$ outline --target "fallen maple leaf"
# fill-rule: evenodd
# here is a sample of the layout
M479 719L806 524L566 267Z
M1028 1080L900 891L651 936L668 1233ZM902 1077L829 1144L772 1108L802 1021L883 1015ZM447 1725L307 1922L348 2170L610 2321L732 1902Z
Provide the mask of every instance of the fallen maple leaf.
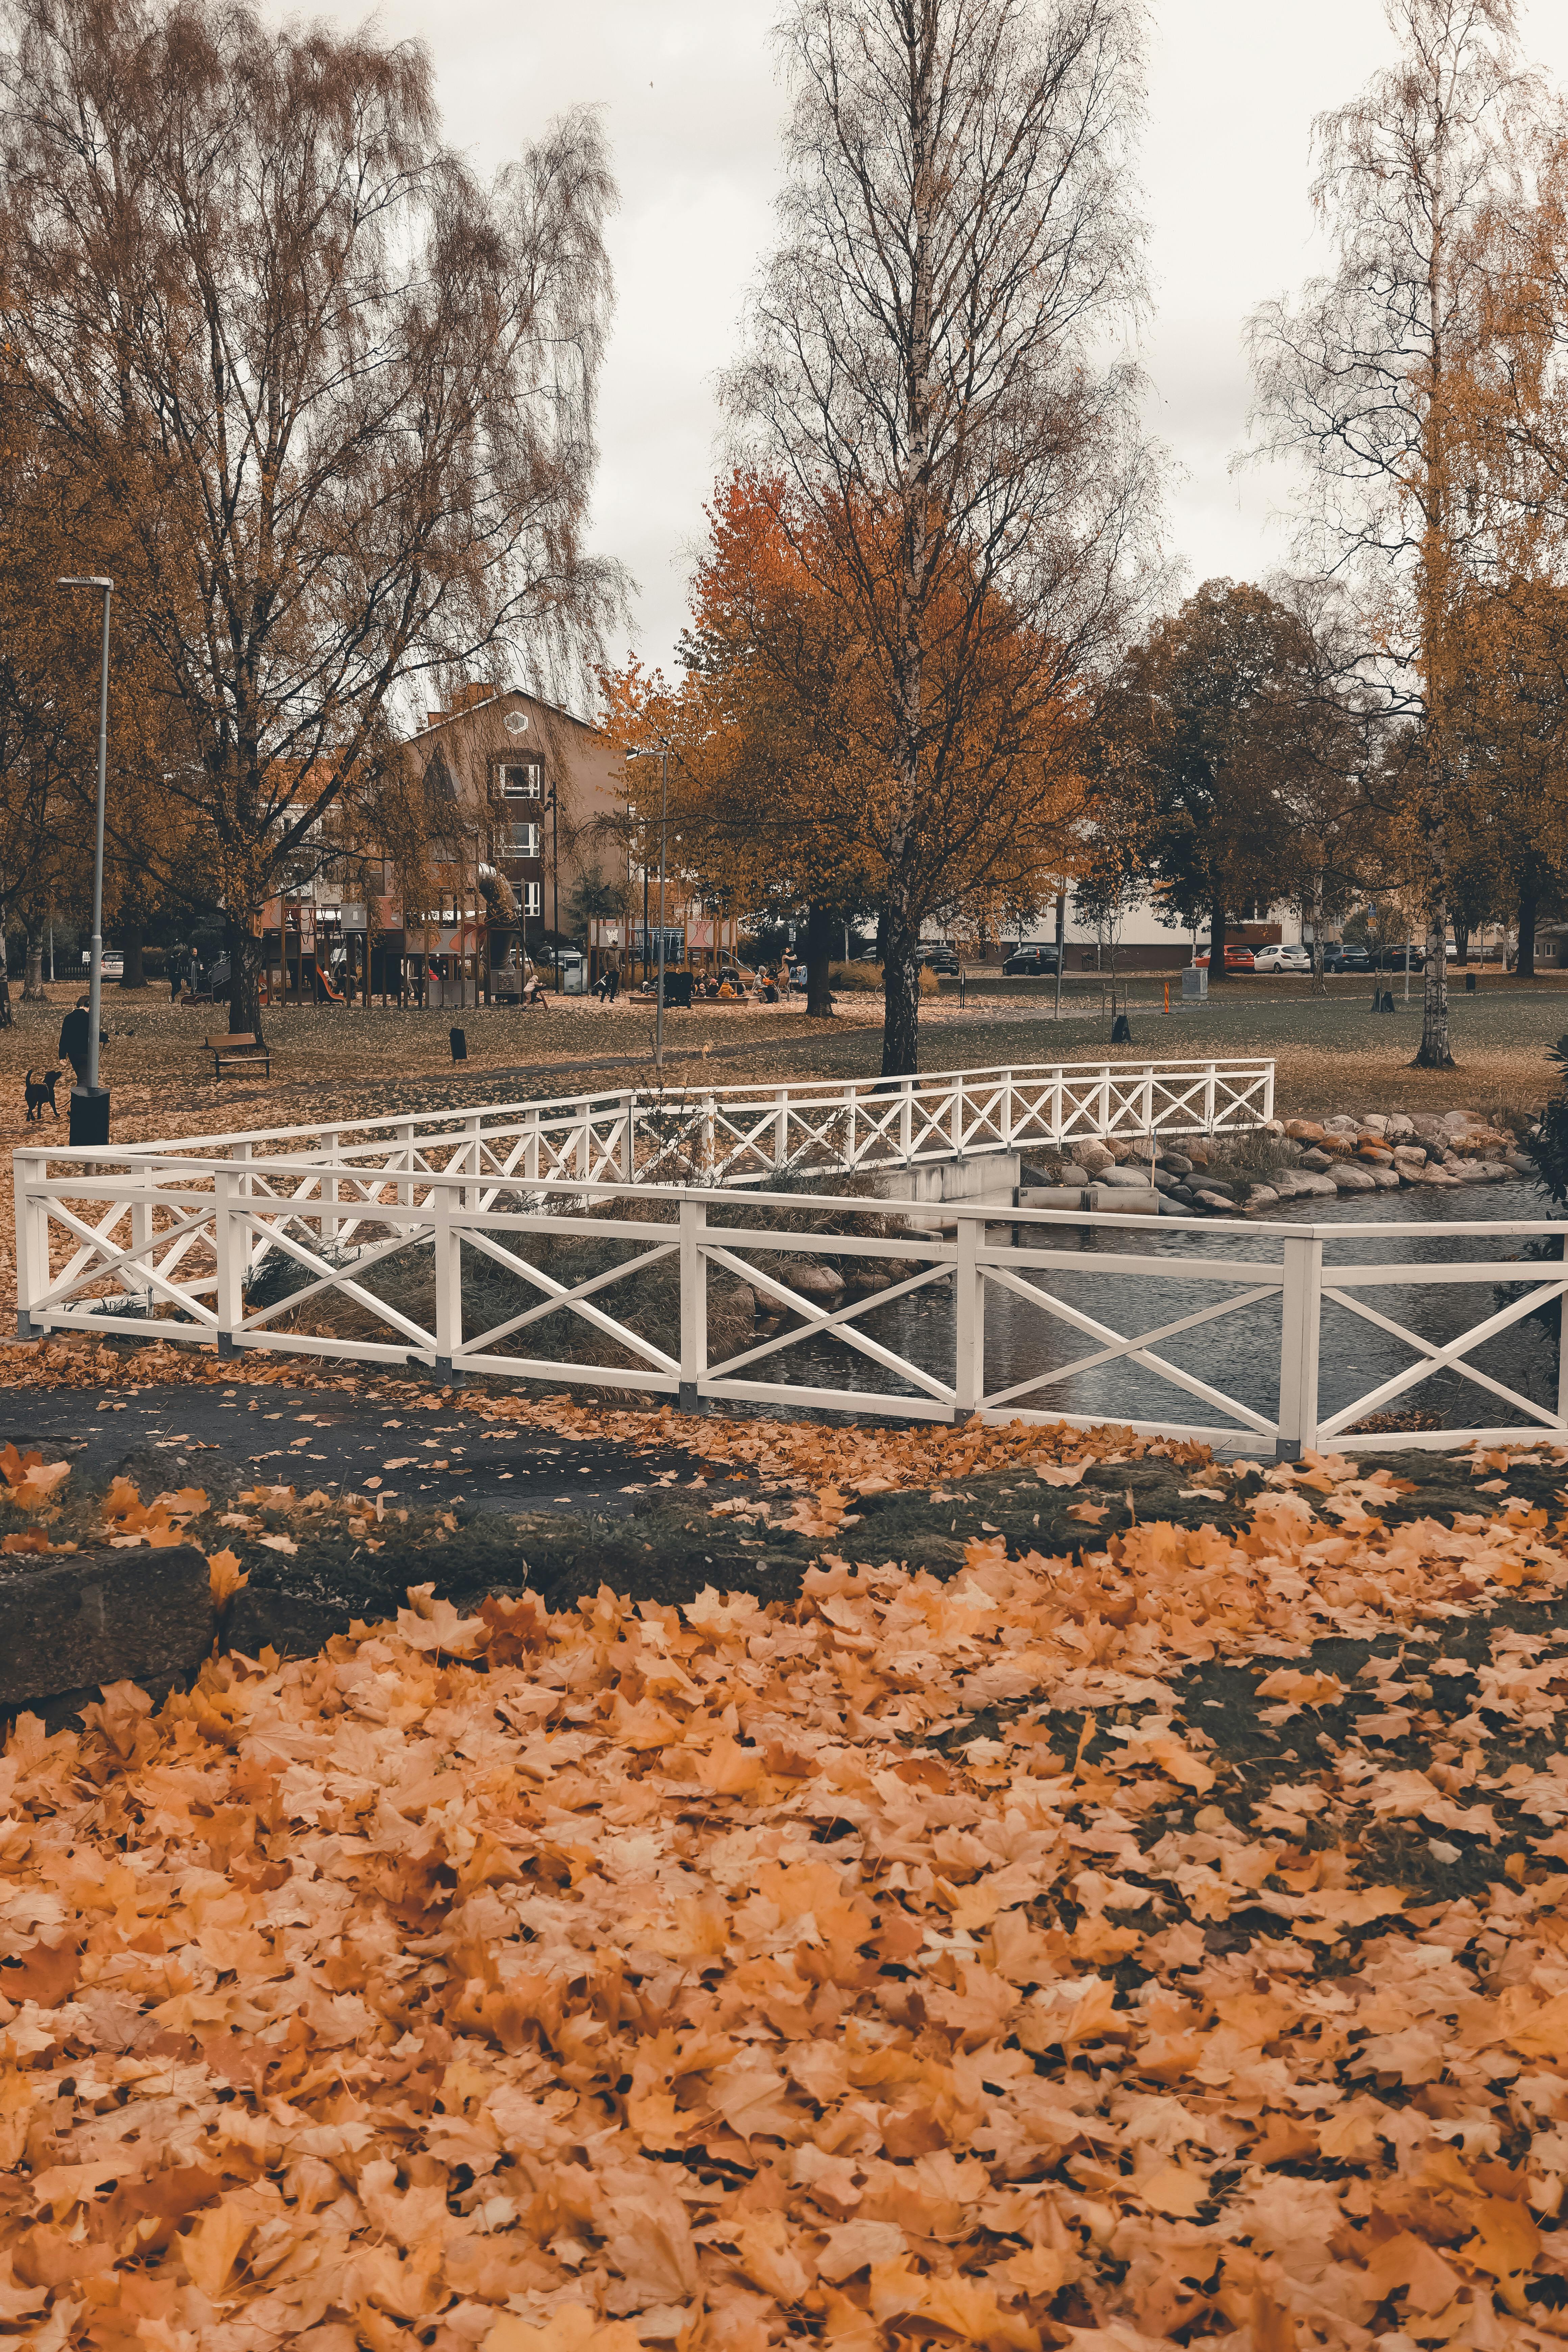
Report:
M220 1607L248 1581L247 1574L242 1570L238 1558L231 1549L225 1549L207 1555L210 1588L215 1604Z

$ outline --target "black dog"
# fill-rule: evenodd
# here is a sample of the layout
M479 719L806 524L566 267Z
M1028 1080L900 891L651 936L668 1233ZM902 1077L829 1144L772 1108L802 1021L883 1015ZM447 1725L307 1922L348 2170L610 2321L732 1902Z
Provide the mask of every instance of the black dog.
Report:
M55 1087L62 1073L58 1069L47 1071L40 1076L30 1069L26 1073L26 1121L41 1120L43 1105L47 1102L58 1120L59 1115L55 1096Z

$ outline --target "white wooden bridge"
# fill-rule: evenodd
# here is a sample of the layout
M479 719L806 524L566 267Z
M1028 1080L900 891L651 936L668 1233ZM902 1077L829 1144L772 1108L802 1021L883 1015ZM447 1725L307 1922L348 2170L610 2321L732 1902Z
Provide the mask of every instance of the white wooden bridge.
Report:
M1482 1236L1564 1236L1558 1220L1424 1225L1426 1240L1453 1241L1453 1258L1367 1264L1348 1245L1410 1233L1407 1225L1247 1222L1245 1228L1149 1227L1145 1219L949 1201L938 1233L899 1174L1094 1138L1243 1134L1273 1115L1272 1063L1215 1062L1052 1066L950 1073L896 1082L629 1092L72 1151L31 1142L15 1152L19 1330L25 1336L71 1330L382 1365L423 1365L442 1379L495 1375L785 1411L832 1409L888 1417L1126 1421L1135 1429L1289 1454L1339 1439L1439 1372L1468 1381L1495 1406L1485 1424L1367 1444L1568 1437L1568 1384L1542 1402L1474 1360L1489 1343L1542 1308L1559 1316L1568 1285L1555 1265L1474 1255ZM1407 1347L1412 1361L1326 1406L1319 1365L1325 1307ZM1032 1317L1084 1342L1065 1357L1054 1340L1022 1378L987 1375L987 1326ZM823 1215L866 1213L865 1194L833 1199L814 1189L837 1173L876 1174L891 1234L822 1234ZM761 1318L750 1344L710 1351L710 1275L750 1290ZM679 1278L679 1336L652 1337L627 1301L658 1265ZM1238 1373L1195 1370L1172 1344L1229 1319ZM1426 1334L1377 1307L1378 1292L1430 1297L1440 1328ZM469 1280L476 1266L514 1286L513 1310L487 1323ZM1133 1410L1079 1410L1085 1382L1131 1381ZM793 1266L828 1260L841 1274L838 1299L790 1276ZM1457 1330L1452 1305L1468 1285L1489 1294L1489 1311ZM566 1244L598 1253L587 1274L550 1270ZM1186 1408L1180 1420L1137 1409L1152 1386ZM865 1260L877 1261L876 1289L854 1279Z

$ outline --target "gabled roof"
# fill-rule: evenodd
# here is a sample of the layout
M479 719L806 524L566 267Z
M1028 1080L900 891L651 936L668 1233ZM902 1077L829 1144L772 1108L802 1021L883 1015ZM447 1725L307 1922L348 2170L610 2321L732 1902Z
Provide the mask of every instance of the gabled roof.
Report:
M477 699L461 709L442 713L428 719L424 726L416 730L409 741L418 743L446 729L509 702L525 701L553 717L598 738L604 731L593 723L522 688L504 688Z

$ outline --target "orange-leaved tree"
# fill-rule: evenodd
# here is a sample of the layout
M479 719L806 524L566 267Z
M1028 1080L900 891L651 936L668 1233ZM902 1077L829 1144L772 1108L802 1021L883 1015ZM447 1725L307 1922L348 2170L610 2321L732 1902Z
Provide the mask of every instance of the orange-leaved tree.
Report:
M1068 662L978 578L959 541L951 541L940 592L927 597L921 752L911 774L899 761L900 719L889 705L878 632L861 627L845 575L879 541L885 583L896 567L897 515L858 500L855 513L796 496L784 480L737 470L709 508L710 538L694 576L682 686L639 696L636 666L613 685L626 732L666 735L675 749L670 790L689 863L746 889L754 903L783 900L823 913L875 906L885 953L884 1074L904 1074L917 1067L915 947L924 920L975 901L1031 905L1072 858L1071 827L1083 804L1079 763L1086 713Z

